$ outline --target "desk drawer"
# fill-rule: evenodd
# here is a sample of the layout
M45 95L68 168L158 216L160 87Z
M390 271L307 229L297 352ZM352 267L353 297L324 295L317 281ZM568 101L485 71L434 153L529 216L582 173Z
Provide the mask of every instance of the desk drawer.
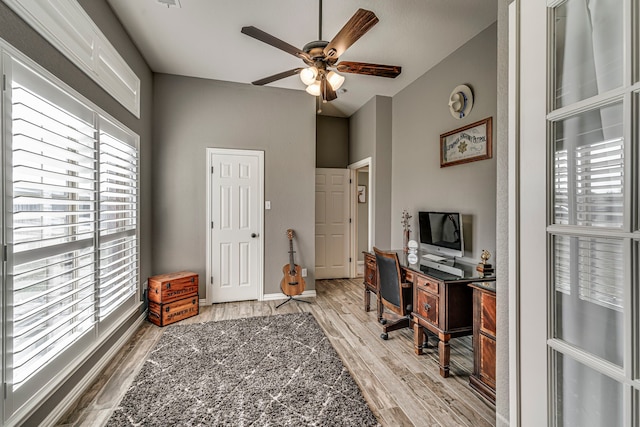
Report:
M374 257L370 255L366 255L365 258L365 263L366 265L374 270L376 269L376 262L375 257Z
M414 282L414 275L412 271L407 269L404 276L404 280L407 282L415 283Z
M480 297L481 299L481 307L480 326L480 330L485 333L494 337L495 337L496 333L496 295L485 292L482 292Z
M422 288L418 287L416 290L416 298L414 311L421 317L437 326L438 326L439 312L439 296L426 291Z
M374 258L365 255L365 262L364 281L367 286L371 288L376 289L376 263Z
M430 292L435 293L433 294L438 294L439 290L439 285L437 281L431 280L425 277L420 275L416 275L416 279L413 283L419 287L422 287Z

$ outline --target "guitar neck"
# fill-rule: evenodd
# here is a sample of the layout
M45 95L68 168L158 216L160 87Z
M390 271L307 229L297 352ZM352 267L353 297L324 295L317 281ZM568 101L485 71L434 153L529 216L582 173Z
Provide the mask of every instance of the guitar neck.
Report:
M289 255L290 261L289 259L290 269L290 274L294 275L295 273L295 268L294 255L292 239L290 239L289 242L290 249L289 251Z

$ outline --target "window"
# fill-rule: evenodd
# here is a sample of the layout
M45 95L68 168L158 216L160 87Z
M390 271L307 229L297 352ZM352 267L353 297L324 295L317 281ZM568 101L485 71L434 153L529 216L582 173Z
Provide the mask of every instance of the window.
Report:
M62 380L63 374L71 372L78 357L97 347L122 320L122 316L132 314L136 306L139 284L138 235L138 137L42 70L16 54L3 53L2 59L7 75L7 90L2 94L9 131L2 142L6 155L4 228L7 239L7 273L3 284L7 296L3 309L8 314L4 337L6 352L4 371L7 379L8 409L5 418L28 405L35 405L47 390L56 386L55 379Z
M137 168L138 160L133 138L120 128L101 117L100 126L100 214L99 218L100 228L99 267L99 319L102 320L116 309L136 291L138 280L137 197Z

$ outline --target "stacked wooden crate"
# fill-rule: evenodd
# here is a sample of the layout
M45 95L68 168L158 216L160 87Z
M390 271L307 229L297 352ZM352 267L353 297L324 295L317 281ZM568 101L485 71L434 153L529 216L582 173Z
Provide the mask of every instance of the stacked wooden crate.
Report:
M164 326L197 315L199 311L198 276L196 273L185 271L171 273L153 276L148 279L148 288L147 292L148 300L148 320L159 326Z

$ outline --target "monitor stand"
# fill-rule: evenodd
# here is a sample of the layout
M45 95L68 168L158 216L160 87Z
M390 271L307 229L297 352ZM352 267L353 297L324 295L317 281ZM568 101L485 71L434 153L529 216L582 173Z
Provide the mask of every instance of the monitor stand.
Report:
M462 268L456 266L455 258L448 258L442 261L436 261L428 259L429 258L422 257L420 261L421 264L430 268L431 268L460 277L464 277L464 272Z

